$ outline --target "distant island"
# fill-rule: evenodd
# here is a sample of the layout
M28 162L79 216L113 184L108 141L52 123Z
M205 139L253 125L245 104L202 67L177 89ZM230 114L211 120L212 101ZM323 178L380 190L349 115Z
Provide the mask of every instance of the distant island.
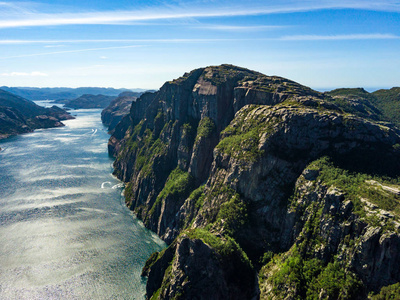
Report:
M64 103L64 107L75 109L79 109L100 108L104 108L108 106L116 97L114 96L107 96L99 94L97 95L87 94L85 94L75 99L69 100L59 100L54 102L60 103Z
M109 141L109 153L115 157L114 174L126 183L125 202L143 222L145 226L158 234L169 246L165 251L153 253L141 273L147 277L147 299L363 299L395 299L400 292L400 171L399 88L368 93L363 89L342 89L321 93L287 79L263 74L230 64L197 69L164 84L158 92L144 94L132 102L130 110L117 124ZM108 115L107 124L111 124L113 104L102 113Z

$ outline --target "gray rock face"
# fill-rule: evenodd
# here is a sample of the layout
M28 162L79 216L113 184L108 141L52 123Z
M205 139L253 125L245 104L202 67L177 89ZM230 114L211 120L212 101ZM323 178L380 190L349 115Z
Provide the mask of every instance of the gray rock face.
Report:
M384 233L380 228L375 228L367 227L351 263L352 266L363 280L367 284L372 287L373 290L378 290L380 287L396 283L400 281L400 255L399 251L400 243L400 235L393 232Z
M186 236L181 236L171 247L167 249L168 253L162 257L172 256L169 253L174 250L173 258L170 262L170 266L166 272L166 266L161 263L161 260L157 261L157 265L152 266L149 276L149 282L153 282L159 280L159 274L165 274L161 284L159 297L163 299L172 299L176 297L184 299L248 299L256 299L258 293L256 275L248 271L248 266L241 262L229 261L236 258L234 253L227 257L223 256L199 239L191 239ZM148 294L152 294L153 290L149 286L147 290Z
M136 93L124 92L116 98L102 111L101 116L102 121L104 125L108 126L108 130L111 132L122 119L125 116L129 114L131 105L134 100L135 102L137 98Z
M144 224L171 245L145 273L149 275L147 290L148 298L156 292L159 298L206 299L248 299L258 296L259 290L254 280L260 268L260 260L266 252L284 253L305 240L305 229L316 215L320 216L319 229L315 231L318 238L324 241L318 248L308 247L311 256L327 264L333 257L341 257L362 281L366 290L370 291L400 280L395 270L399 265L396 256L398 245L398 233L385 231L374 234L366 234L371 225L354 213L354 205L341 190L318 181L320 170L305 168L313 161L323 156L329 156L346 168L388 175L397 174L400 167L400 156L395 145L400 143L398 130L344 112L326 96L283 78L266 76L259 73L232 66L224 65L195 70L174 81L165 83L158 93L145 94L133 103L129 115L125 116L117 126L109 142L109 151L117 158L114 164L116 176L128 183L125 193L127 205L143 220ZM221 255L221 244L231 240L229 255ZM358 240L357 249L343 246L347 238ZM235 274L244 270L247 275L243 286ZM199 230L207 230L207 237L194 234ZM382 212L381 218L390 219L389 212ZM248 256L253 264L242 267ZM381 278L376 281L372 280L374 273ZM212 274L213 281L207 274Z
M312 209L306 213L302 213L313 203L322 208L321 213L318 234L325 243L314 253L316 257L328 262L336 255L341 260L348 262L349 266L359 277L369 290L377 291L383 286L393 284L400 281L400 263L399 252L400 232L396 230L385 229L369 224L352 211L353 205L351 201L345 200L344 193L334 187L328 187L322 183L312 184L306 177L309 171L305 170L297 181L296 185L298 206L295 212L296 223L292 232L293 239L298 239L306 221L311 217ZM389 224L393 222L390 217L385 216L381 220L381 224ZM365 206L368 215L377 207ZM346 241L355 241L353 246L346 245Z

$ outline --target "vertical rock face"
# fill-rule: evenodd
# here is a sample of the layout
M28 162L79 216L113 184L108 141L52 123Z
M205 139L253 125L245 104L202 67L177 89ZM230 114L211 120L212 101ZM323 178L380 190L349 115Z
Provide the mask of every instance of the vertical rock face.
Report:
M158 292L160 298L208 299L256 299L258 292L257 283L257 279L250 266L244 262L239 260L238 253L234 252L228 254L224 253L220 253L205 243L200 239L192 239L183 234L169 249L174 250L173 257L168 272L159 285L159 290L153 292ZM153 266L149 275L149 283L158 280L159 274L164 274L165 270L161 267L161 262L157 266ZM154 291L148 289L148 294Z
M324 95L286 79L268 76L235 66L224 65L194 70L180 78L164 84L158 92L145 94L133 103L129 114L117 125L109 143L109 150L116 158L114 165L116 175L127 183L125 194L127 204L150 229L154 231L171 246L164 252L151 257L143 273L149 276L147 288L148 297L194 299L250 299L260 294L264 297L302 297L314 293L333 298L338 297L338 288L324 286L326 276L345 274L344 294L351 290L365 293L399 281L399 262L395 256L398 250L397 201L359 180L350 186L353 174L368 179L371 175L396 177L400 169L399 151L400 137L397 130L346 112L346 105L339 105L328 95ZM288 281L291 287L280 284L295 257L299 260L305 274L309 274L307 266L317 264L313 269L315 277L321 277L320 285L312 286L305 275L299 274L299 280ZM381 220L359 199L370 198L380 205L380 194L392 218L383 216ZM383 229L374 235L366 232L377 226L378 219ZM348 177L350 181L336 179L333 175L342 172ZM320 157L329 157L338 169L334 168ZM259 271L260 283L255 280ZM371 280L376 274L380 280Z
M101 116L102 121L104 125L108 126L108 130L111 132L122 119L125 116L129 114L131 105L133 101L136 101L137 97L137 93L129 92L123 92L116 98L102 111Z

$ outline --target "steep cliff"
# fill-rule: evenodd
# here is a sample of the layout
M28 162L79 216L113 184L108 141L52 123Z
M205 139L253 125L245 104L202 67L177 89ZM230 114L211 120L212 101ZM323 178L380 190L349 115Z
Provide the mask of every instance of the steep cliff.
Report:
M140 95L139 93L127 92L122 93L116 98L102 111L101 116L102 121L104 125L108 126L108 131L112 131L115 127L121 120L125 116L129 114L132 102L136 100Z
M0 139L13 135L30 132L39 128L46 128L64 126L60 121L74 118L71 115L61 108L55 106L48 108L41 107L30 101L2 90L0 90Z
M165 83L157 93L147 93L133 103L129 114L117 125L109 143L109 152L115 156L115 174L127 183L125 194L127 204L150 229L154 231L171 245L165 250L150 257L142 274L148 276L147 291L148 298L217 299L248 299L260 297L288 298L315 295L324 298L363 296L370 292L400 281L399 245L397 177L400 169L400 135L396 128L374 121L374 113L365 114L350 110L352 99L341 98L339 102L332 95L322 94L283 78L267 75L229 65L196 69L173 81ZM325 285L331 276L344 277L341 287Z

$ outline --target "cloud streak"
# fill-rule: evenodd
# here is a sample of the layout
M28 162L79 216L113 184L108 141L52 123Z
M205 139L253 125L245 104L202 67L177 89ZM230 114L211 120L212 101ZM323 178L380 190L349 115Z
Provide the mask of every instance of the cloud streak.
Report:
M0 45L13 45L36 44L72 44L95 43L205 43L209 42L232 41L236 41L240 39L84 39L72 40L68 40L0 40ZM51 47L55 47L58 45L47 45L46 47L53 46Z
M51 40L0 40L0 45L19 45L44 44L46 48L64 47L65 45L76 44L90 44L113 43L139 43L143 44L160 43L204 43L227 42L231 42L251 40L258 40L263 41L267 40L274 41L332 41L355 40L387 40L400 39L400 36L394 34L384 33L371 33L369 34L354 34L332 35L291 35L274 38L258 38L219 39L81 39ZM67 53L80 52L110 49L115 49L137 47L141 47L144 45L129 45L127 46L121 46L98 48L71 50L53 52L49 52L46 54L52 54ZM23 56L36 56L40 54L28 54ZM16 58L21 56L12 56ZM46 55L44 53L39 55Z
M41 72L36 71L28 73L26 72L17 72L5 73L1 73L0 76L9 77L47 77L48 75L48 74Z
M172 20L198 18L229 17L240 16L248 16L311 11L325 9L345 8L362 9L384 11L400 11L400 4L395 1L384 1L358 0L348 1L340 0L334 1L330 0L326 1L318 0L320 1L284 1L278 5L274 2L270 1L255 1L254 4L227 3L217 6L210 5L206 7L185 5L187 6L167 7L156 7L139 10L114 11L71 13L39 13L35 11L28 13L24 11L22 14L0 14L0 28L32 27L45 26L82 25L117 24L134 24L137 22L163 20ZM0 2L4 5L10 4L6 2Z
M28 57L43 56L59 54L72 53L86 52L93 51L108 50L113 49L117 49L134 48L141 47L144 45L130 45L128 46L105 47L98 48L80 49L73 50L57 51L51 52L37 53L25 54L12 56L4 57L0 57L0 59L4 59L19 58Z
M238 32L266 31L280 29L286 28L289 26L275 26L271 25L249 26L242 26L222 25L201 25L195 27L197 28L211 30L221 31Z
M354 40L375 40L396 39L400 39L400 36L392 34L348 34L346 35L300 35L286 36L279 38L279 40L286 41L333 41Z

